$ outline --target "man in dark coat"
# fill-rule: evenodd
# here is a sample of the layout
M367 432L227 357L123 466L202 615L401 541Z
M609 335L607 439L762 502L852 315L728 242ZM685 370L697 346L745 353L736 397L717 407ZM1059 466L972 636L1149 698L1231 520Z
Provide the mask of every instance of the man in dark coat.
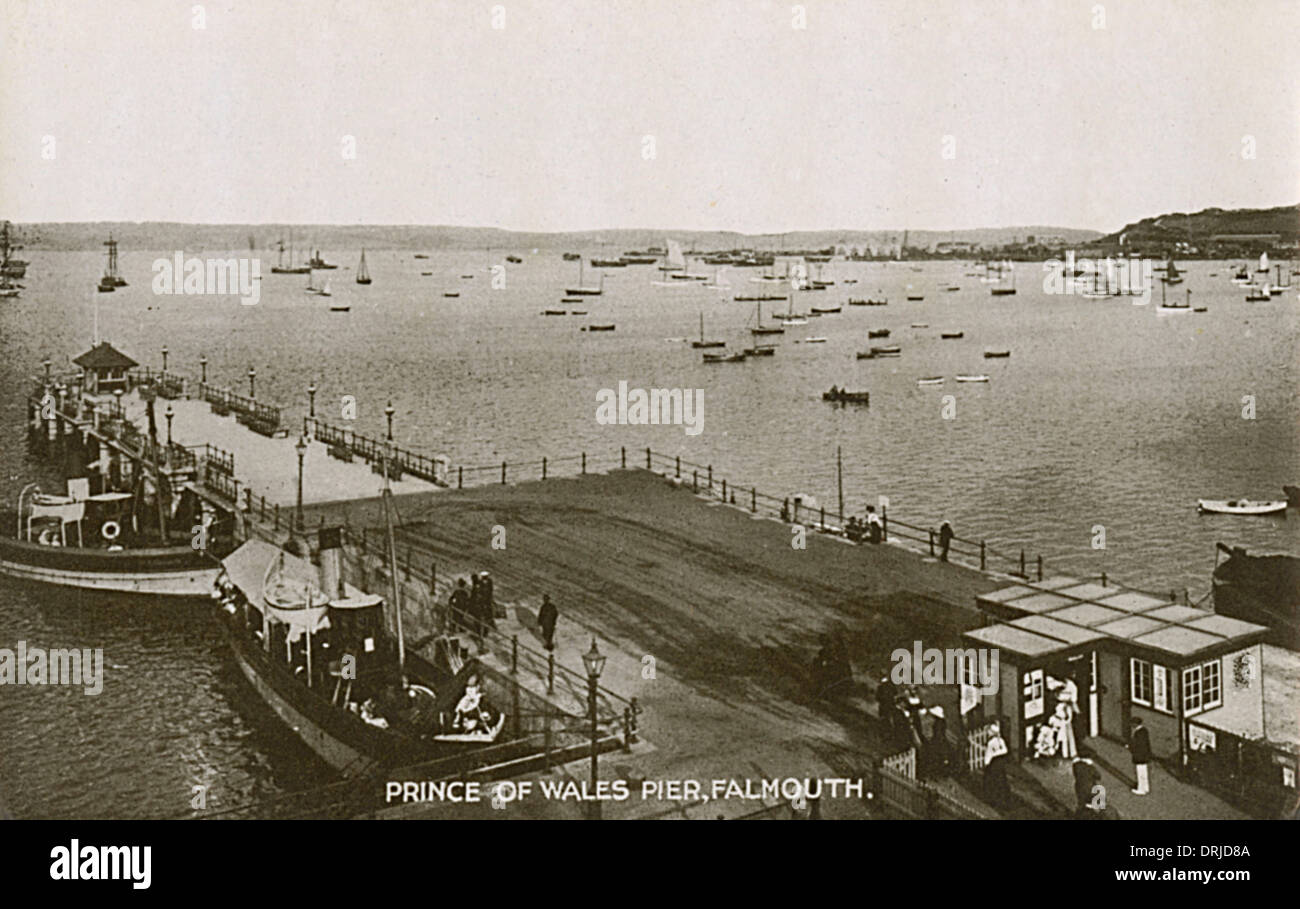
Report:
M1132 789L1133 794L1144 795L1149 794L1149 764L1151 757L1151 750L1149 734L1140 717L1133 717L1132 722L1132 729L1129 746L1135 769L1137 780L1137 786Z
M547 650L554 650L554 634L558 618L558 610L548 595L544 595L543 602L539 611L538 620L542 633L544 643Z
M469 627L470 597L464 578L458 578L456 587L449 597L450 623L453 630Z
M1076 819L1098 819L1104 807L1104 794L1099 800L1093 790L1101 781L1100 773L1093 762L1086 758L1075 758L1072 767L1076 800Z
M949 548L952 540L955 534L951 525L946 519L942 524L939 530L939 538L941 550L939 557L941 561L948 561Z
M495 629L495 620L498 616L494 599L494 583L488 571L483 571L481 574L482 597L486 607L485 614L490 625Z

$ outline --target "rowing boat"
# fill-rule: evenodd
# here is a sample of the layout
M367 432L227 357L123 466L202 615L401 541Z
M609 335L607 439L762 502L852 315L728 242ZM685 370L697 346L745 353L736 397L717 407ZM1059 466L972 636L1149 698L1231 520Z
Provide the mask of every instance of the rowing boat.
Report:
M1266 515L1284 513L1288 504L1285 500L1265 501L1237 500L1208 500L1198 499L1198 512L1203 513L1234 514L1239 515Z
M989 382L989 376L984 374L974 375L962 375L960 374L955 376L956 382L977 383L985 383Z

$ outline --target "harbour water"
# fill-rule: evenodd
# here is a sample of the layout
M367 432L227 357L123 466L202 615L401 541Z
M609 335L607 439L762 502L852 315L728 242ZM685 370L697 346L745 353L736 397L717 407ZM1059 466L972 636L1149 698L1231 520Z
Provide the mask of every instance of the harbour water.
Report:
M131 286L94 298L102 253L33 251L23 296L0 305L0 388L0 492L10 503L33 478L54 489L59 480L28 451L22 432L24 381L47 355L60 368L89 346L96 302L100 335L144 364L159 368L164 344L170 369L198 378L200 354L208 357L208 381L246 392L248 367L257 367L257 398L284 405L290 426L307 406L305 387L316 382L318 414L339 423L341 396L356 396L356 430L381 435L386 401L395 406L394 435L403 446L474 465L649 447L714 467L715 474L774 495L812 494L829 507L836 502L835 450L843 448L845 506L854 511L887 494L892 515L925 527L949 518L960 534L1005 550L1042 554L1053 572L1111 576L1137 586L1205 594L1218 540L1258 550L1300 553L1300 531L1293 513L1284 519L1196 515L1196 498L1275 498L1300 476L1295 368L1300 347L1300 304L1294 291L1265 303L1245 303L1226 263L1187 262L1184 283L1170 292L1209 311L1159 317L1152 302L1045 295L1040 264L1018 263L1015 296L995 297L961 262L827 264L822 276L836 286L763 309L837 305L885 292L887 307L852 307L786 330L776 357L709 366L688 346L703 312L707 336L748 347L755 306L732 296L786 291L750 282L759 269L724 270L730 289L656 287L653 266L607 270L604 295L562 305L563 288L577 283L577 267L553 251L440 251L415 261L410 250L366 250L373 285L357 287L347 267L329 273L335 302L350 302L350 312L328 312L326 300L303 293L306 277L271 275L266 254L260 303L244 307L236 296L156 296L150 291L151 262L175 251L121 250L121 269ZM201 785L210 806L232 805L324 781L324 771L244 693L204 609L71 593L0 579L0 642L105 648L104 694L85 698L77 689L8 689L0 699L2 801L19 817L173 816L184 813ZM690 436L679 426L607 426L595 421L598 390L628 386L704 389L703 432ZM831 385L871 391L870 408L836 407L820 399ZM901 344L899 359L854 360L871 343ZM957 373L987 373L988 384L956 384ZM867 341L867 329L890 328L889 342ZM540 316L546 308L586 310L588 315ZM615 332L580 332L591 322L617 324ZM944 385L917 387L918 377L945 375ZM1006 360L985 360L985 349L1011 349ZM1096 524L1105 528L1105 549L1092 548ZM492 285L494 264L504 267L505 287ZM326 251L330 261L348 262L352 253ZM1247 395L1254 401L1254 419L1242 418ZM907 285L926 299L906 302Z

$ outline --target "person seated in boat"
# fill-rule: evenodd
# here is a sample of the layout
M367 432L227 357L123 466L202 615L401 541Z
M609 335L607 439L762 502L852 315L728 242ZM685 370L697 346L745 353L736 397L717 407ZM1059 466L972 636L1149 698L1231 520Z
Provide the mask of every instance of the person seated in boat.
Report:
M829 392L832 397L836 397L841 391L835 386L833 384Z
M482 706L482 693L478 675L471 675L467 682L465 691L458 703L455 710L454 726L457 731L468 732L476 731L483 713Z

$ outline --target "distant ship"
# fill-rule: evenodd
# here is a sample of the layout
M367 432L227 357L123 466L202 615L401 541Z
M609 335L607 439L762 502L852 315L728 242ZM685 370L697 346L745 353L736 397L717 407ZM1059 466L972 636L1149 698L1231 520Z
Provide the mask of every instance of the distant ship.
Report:
M105 274L101 277L98 287L98 292L113 292L116 288L127 286L127 282L120 275L118 269L118 263L117 242L111 236L104 244L108 249L108 256Z
M282 238L277 244L279 255L278 264L270 269L273 274L310 274L312 269L309 265L299 266L294 265L294 252L292 244L292 234L290 234L289 257L289 266L284 265L285 244Z
M5 221L0 226L0 278L23 278L29 263L24 260L13 258L12 253L22 247L14 244L11 235L11 222Z
M313 255L308 262L310 268L320 270L328 270L335 269L339 266L326 262L320 255L319 250L315 250Z

